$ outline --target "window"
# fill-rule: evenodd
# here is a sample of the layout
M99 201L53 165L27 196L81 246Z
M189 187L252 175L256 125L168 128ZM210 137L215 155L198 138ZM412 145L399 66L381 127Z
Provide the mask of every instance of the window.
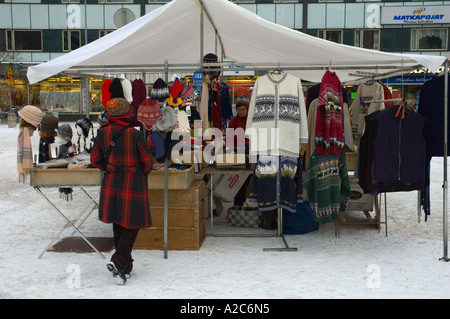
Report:
M379 47L380 37L380 30L371 29L367 29L365 30L355 30L355 46L358 47L376 50L379 50L380 46Z
M63 33L63 51L65 51L65 52L74 50L80 47L81 45L81 40L80 31L78 30L73 31L71 30L64 30Z
M424 28L420 29L411 29L411 51L424 50L447 50L447 29L433 29Z
M112 32L113 31L115 30L99 30L99 38L100 38Z
M133 0L98 0L98 3L133 3Z
M343 31L341 30L319 30L318 33L318 37L324 39L338 43L343 43Z
M42 51L43 44L42 37L42 31L38 30L32 30L34 31L26 30L6 30L7 37L6 41L7 45L7 51Z

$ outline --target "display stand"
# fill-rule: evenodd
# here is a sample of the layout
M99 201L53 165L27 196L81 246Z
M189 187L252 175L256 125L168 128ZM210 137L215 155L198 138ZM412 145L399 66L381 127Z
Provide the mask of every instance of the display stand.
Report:
M38 258L40 259L43 255L60 237L66 228L73 228L74 232L78 233L83 239L101 258L106 259L104 255L89 241L79 229L94 210L98 204L96 200L100 193L101 171L97 169L35 169L33 176L31 176L30 181L31 186L33 186L37 193L41 195L55 210L60 215L64 218L66 222L61 228L54 238L41 253ZM50 188L54 189L62 187L79 187L89 199L88 203L75 219L70 219L56 206L54 202L49 199L42 190L42 188ZM84 188L86 186L97 186L98 188L95 196L91 196ZM84 219L80 219L85 215Z
M280 69L296 71L309 71L313 70L319 72L329 69L338 70L349 70L353 69L366 70L374 70L376 73L362 72L357 72L360 78L355 79L352 83L358 83L363 81L369 77L374 80L380 79L409 72L414 69L410 66L404 65L403 57L398 59L400 60L380 62L375 61L365 62L352 61L336 63L331 60L319 62L315 64L289 63L255 63L233 62L205 63L190 63L168 64L167 59L164 65L158 64L147 64L109 65L105 64L99 65L79 65L68 68L65 72L80 75L92 73L111 72L122 72L126 70L130 72L139 72L160 73L162 68L166 75L166 80L169 69L174 73L190 73L194 70L201 71L205 71L205 67L208 67L208 71L217 71L224 67L244 66L245 65L247 71L265 71L276 68ZM444 256L439 260L449 261L448 254L448 205L447 201L448 195L447 168L447 111L448 89L446 84L444 88L445 129L444 136L445 140L444 151L444 177L443 190L444 194L443 221L443 243ZM201 28L200 51L199 55L201 60L204 55L203 38L203 28ZM444 69L448 71L448 60L445 60ZM222 48L222 62L224 57L223 43L219 41ZM385 64L387 69L384 72L379 68ZM203 12L202 10L201 19L203 26ZM165 258L167 258L167 249L165 249ZM422 64L418 64L415 68Z
M214 233L214 224L213 201L214 174L226 174L253 173L253 170L249 169L218 169L212 166L205 167L207 168L203 168L198 172L201 174L205 174L210 175L210 211L211 227L212 233L208 233L207 236L220 237L272 237L275 235L283 240L285 247L283 248L264 248L263 251L297 251L297 248L293 248L289 246L283 234L282 227L282 209L278 207L278 224L276 233L260 234L238 233L240 234L224 233Z
M335 233L336 237L340 237L340 225L372 225L377 226L379 233L381 230L381 224L385 224L386 236L388 235L387 226L387 212L385 208L384 221L381 221L380 202L377 196L367 195L365 196L371 197L373 201L371 206L374 207L374 212L375 216L370 215L370 210L366 207L361 210L364 214L366 220L362 219L351 219L347 218L343 212L340 212L340 220L335 222ZM350 178L350 185L358 185L358 180L354 178ZM354 212L357 211L356 209L350 211ZM385 196L386 201L386 193Z

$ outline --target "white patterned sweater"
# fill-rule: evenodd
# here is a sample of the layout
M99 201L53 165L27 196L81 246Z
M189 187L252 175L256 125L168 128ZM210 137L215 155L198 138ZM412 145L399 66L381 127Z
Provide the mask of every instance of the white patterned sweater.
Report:
M252 155L269 155L299 157L301 144L308 143L308 133L306 107L300 79L287 73L283 73L279 75L270 73L257 79L255 83L249 107L246 128L246 135L250 140L250 151Z

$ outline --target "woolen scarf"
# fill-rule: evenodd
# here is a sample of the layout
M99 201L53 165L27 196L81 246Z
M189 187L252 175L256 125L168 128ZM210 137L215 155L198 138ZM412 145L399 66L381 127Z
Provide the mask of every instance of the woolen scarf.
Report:
M33 174L34 166L33 167L32 150L31 137L35 129L27 127L20 127L19 132L18 138L17 157L17 167L19 179L19 182L25 183L26 179L26 176Z

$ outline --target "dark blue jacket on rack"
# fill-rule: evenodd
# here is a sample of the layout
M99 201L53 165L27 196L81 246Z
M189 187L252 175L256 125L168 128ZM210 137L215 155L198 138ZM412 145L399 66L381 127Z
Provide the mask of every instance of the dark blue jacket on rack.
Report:
M445 76L438 76L424 83L420 93L418 111L418 113L423 115L426 119L425 129L424 133L427 143L427 147L426 149L428 157L437 156L444 156L444 84ZM449 98L447 109L450 107L450 100ZM447 136L450 138L450 128ZM449 93L450 91L450 78L449 80Z
M399 106L396 106L379 113L373 120L375 132L375 137L373 147L372 177L374 184L413 184L419 182L425 182L426 172L426 141L424 137L424 133L425 117L404 107L404 117L401 109L399 113ZM419 190L423 189L422 185Z

